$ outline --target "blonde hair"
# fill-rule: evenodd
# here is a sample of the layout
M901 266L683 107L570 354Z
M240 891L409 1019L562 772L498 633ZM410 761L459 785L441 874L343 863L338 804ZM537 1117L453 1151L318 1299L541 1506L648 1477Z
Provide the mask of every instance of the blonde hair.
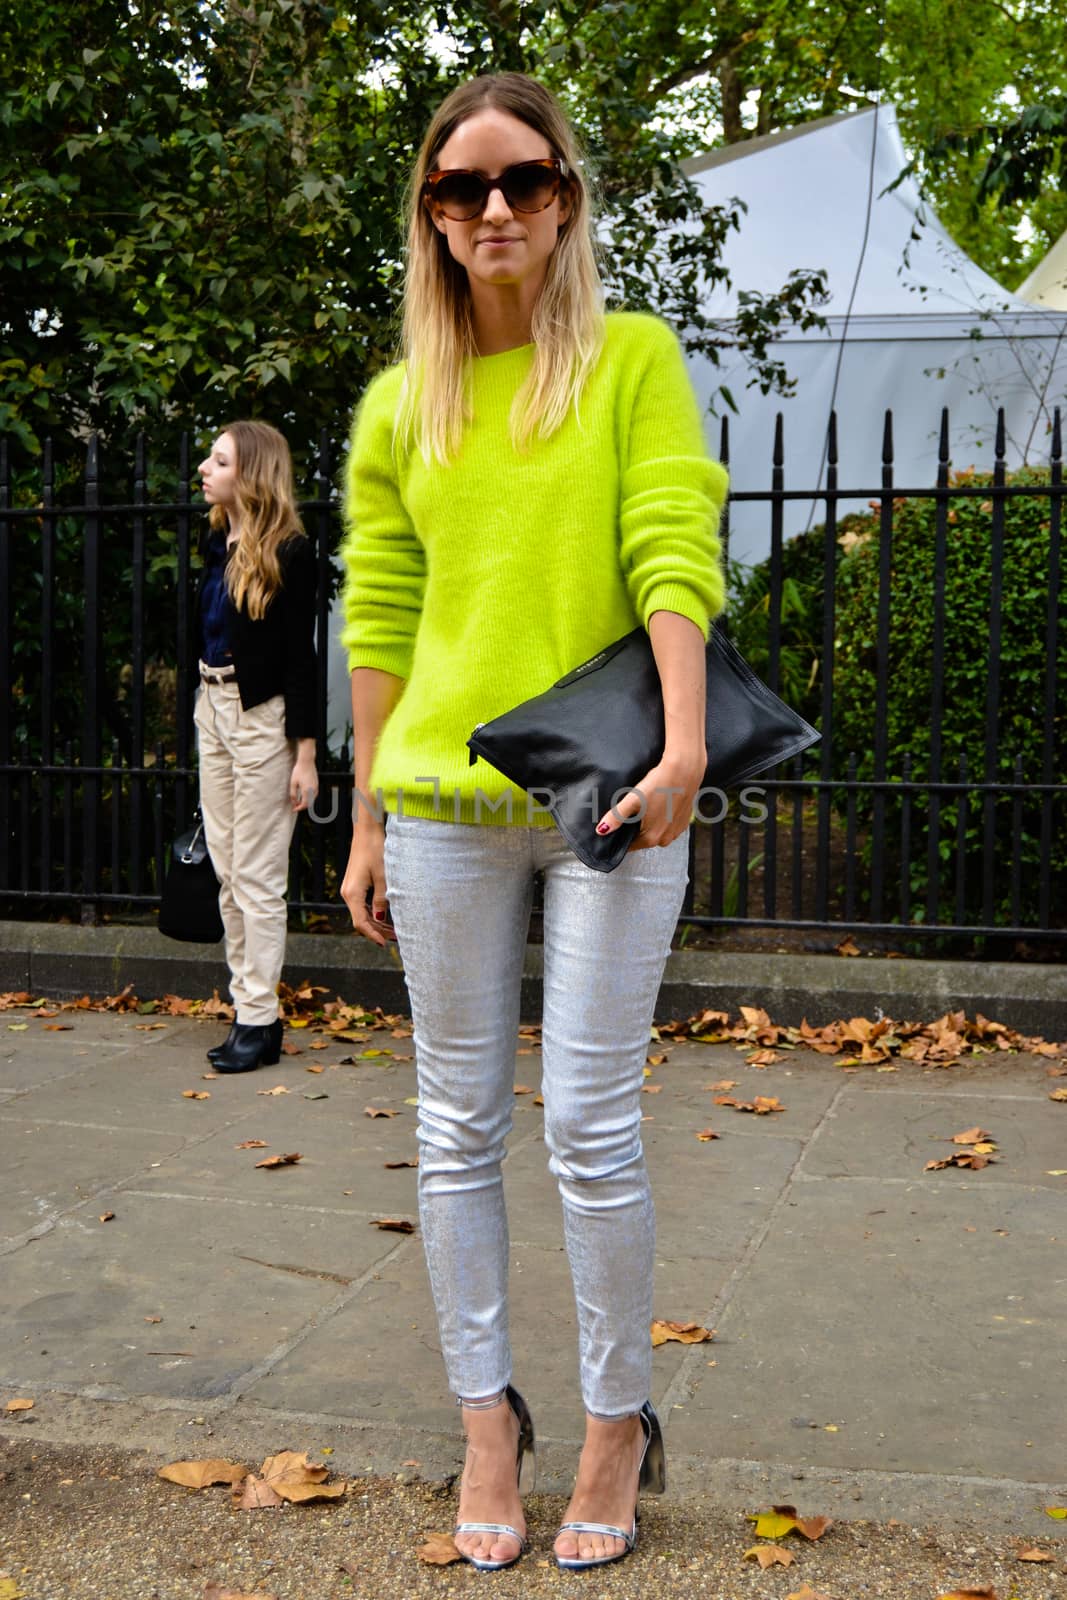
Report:
M446 461L457 449L470 414L467 362L475 353L469 283L465 269L451 257L446 239L434 226L423 199L424 180L453 131L475 113L490 107L511 115L541 134L569 170L564 182L570 204L533 315L534 360L528 378L515 397L511 413L511 437L521 448L536 434L545 438L559 427L578 398L600 352L603 335L603 298L591 226L591 202L576 138L556 98L538 82L522 74L509 72L476 77L451 92L435 113L416 160L407 197L408 245L403 328L406 379L397 430L414 440L424 458Z
M296 507L291 456L284 435L264 421L234 421L219 430L232 438L235 455L235 483L239 514L239 535L226 566L226 579L233 604L255 620L261 619L281 585L280 547L290 539L306 536ZM226 509L216 505L211 508L209 519L211 528L225 532L230 526Z

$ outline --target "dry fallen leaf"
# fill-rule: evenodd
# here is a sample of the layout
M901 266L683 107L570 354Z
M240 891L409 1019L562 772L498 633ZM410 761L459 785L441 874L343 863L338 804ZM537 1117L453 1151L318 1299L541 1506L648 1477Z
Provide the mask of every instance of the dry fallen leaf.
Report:
M178 1461L159 1469L158 1474L161 1478L189 1488L198 1490L214 1484L237 1484L249 1473L247 1467L222 1458L209 1459Z
M837 953L844 957L852 957L859 956L860 952L850 934L844 938L835 948Z
M5 1408L7 1412L18 1412L27 1411L33 1408L36 1402L30 1398L17 1398L9 1401Z
M666 1054L659 1053L647 1056L647 1064L651 1066L656 1066L664 1064L670 1059Z
M722 1092L728 1091L736 1086L737 1080L724 1079L716 1082L708 1087L712 1090Z
M924 1170L941 1170L951 1166L975 1170L981 1170L988 1164L997 1160L996 1155L981 1152L978 1148L971 1149L961 1149L951 1156L941 1159L933 1159L925 1164Z
M778 1052L770 1048L759 1050L746 1058L747 1064L759 1067L775 1064L785 1058Z
M291 1164L296 1164L302 1160L302 1156L299 1152L270 1156L254 1164L256 1168L276 1168Z
M204 1091L187 1090L182 1092L182 1097L197 1100L205 1100L211 1097L210 1092Z
M937 1600L997 1600L995 1590L990 1586L979 1589L959 1589L938 1595Z
M283 1499L261 1477L250 1473L239 1483L234 1486L232 1501L234 1510L251 1510L275 1508L283 1504Z
M719 1135L709 1127L702 1130L698 1131L696 1136L699 1141L704 1142L708 1142L719 1138Z
M370 1118L390 1118L398 1116L399 1112L393 1109L383 1108L371 1106L367 1106L364 1111L364 1115Z
M419 1164L418 1157L406 1160L390 1161L383 1163L384 1168L388 1170L394 1170L408 1168L417 1168Z
M642 1087L642 1092L646 1094L657 1094L662 1091L663 1085L661 1084L647 1084Z
M761 1115L777 1112L784 1112L786 1108L781 1103L777 1097L757 1096L751 1101L743 1101L729 1095L716 1095L713 1104L733 1107L742 1112L749 1112Z
M1067 1102L1067 1087L1052 1090L1049 1095L1050 1100L1061 1102Z
M277 1085L269 1089L263 1089L256 1091L258 1095L275 1096L291 1093L289 1089L282 1085Z
M972 1145L992 1140L993 1135L977 1126L971 1129L952 1135L952 1142L959 1144Z
M347 1491L347 1481L342 1479L330 1484L325 1482L329 1471L327 1467L309 1463L306 1452L284 1451L264 1459L261 1470L261 1478L278 1495L292 1502L301 1502L316 1499L341 1497Z
M757 1536L761 1538L781 1539L791 1532L798 1531L810 1540L818 1539L832 1524L832 1520L824 1516L800 1518L792 1505L775 1505L768 1511L749 1515L747 1519L755 1524Z
M744 1553L743 1560L758 1560L761 1569L765 1570L773 1564L779 1564L787 1566L793 1563L795 1559L794 1555L789 1551L772 1545L753 1546Z
M381 1231L394 1231L407 1234L414 1233L414 1224L410 1220L397 1218L373 1219L371 1225L378 1227Z
M463 1559L456 1546L452 1534L433 1532L426 1535L425 1541L417 1550L418 1558L425 1563L435 1565L447 1565Z
M99 1218L100 1222L107 1222L115 1219L115 1213L111 1211L104 1212L106 1213L101 1214Z
M73 1025L69 1024L45 1023L43 1026L45 1031L73 1031Z
M248 1139L234 1146L234 1148L238 1150L257 1148L264 1148L268 1147L268 1142L260 1139Z
M158 1324L162 1322L162 1317L158 1315L153 1315L149 1316L145 1316L143 1320L147 1323Z
M1038 1563L1043 1562L1051 1562L1055 1559L1052 1554L1041 1550L1036 1547L1029 1547L1016 1553L1017 1559L1021 1561Z
M517 1096L521 1096L534 1093L533 1087L519 1084L514 1086L513 1093Z
M804 1582L799 1590L787 1595L786 1600L832 1600L831 1596L822 1591L817 1591ZM859 953L857 952L845 952L849 953Z
M653 1347L657 1347L667 1342L678 1342L684 1344L690 1344L710 1341L714 1336L714 1330L709 1330L694 1322L681 1322L657 1319L651 1323L651 1338Z

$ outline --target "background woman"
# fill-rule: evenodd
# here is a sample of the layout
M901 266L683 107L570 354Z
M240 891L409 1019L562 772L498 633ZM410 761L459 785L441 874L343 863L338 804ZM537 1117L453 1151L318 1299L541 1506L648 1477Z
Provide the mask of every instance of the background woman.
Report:
M579 1568L618 1559L634 1547L637 1487L663 1488L662 1438L650 1404L653 1214L640 1137L640 1090L654 1004L687 879L687 823L704 768L704 639L724 595L715 532L726 475L706 458L701 420L675 336L654 317L603 313L582 170L573 135L552 95L527 77L508 73L474 80L452 93L432 119L411 187L403 362L371 383L357 417L349 463L346 612L359 802L344 894L357 929L380 945L395 927L411 997L419 1078L420 1218L449 1381L462 1406L467 1445L455 1542L468 1560L485 1569L513 1564L527 1547L516 1466L533 1443L528 1414L511 1381L507 1301L508 1236L500 1168L511 1115L520 986L534 875L545 874L543 1078L546 1141L563 1202L564 1235L575 1288L586 1433L574 1491L554 1549L559 1564ZM529 810L526 795L483 765L471 770L465 742L473 728L545 688L639 622L648 628L661 680L667 735L661 761L599 826L607 832L645 805L641 836L616 872L599 875L578 862L546 814ZM373 808L379 790L389 817L387 831Z
M295 505L291 459L287 443L276 429L258 420L229 423L199 467L211 530L198 597L201 685L196 704L201 801L207 845L218 878L235 1020L226 1042L208 1052L217 1072L241 1072L278 1061L281 1041L277 988L284 959L289 846L297 814L317 793L315 757L315 559Z

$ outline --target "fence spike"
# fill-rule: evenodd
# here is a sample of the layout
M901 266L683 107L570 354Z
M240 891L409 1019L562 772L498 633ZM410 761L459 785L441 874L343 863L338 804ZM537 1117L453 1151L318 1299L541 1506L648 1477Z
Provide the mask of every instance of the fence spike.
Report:
M893 417L892 410L887 408L884 415L884 421L882 451L882 464L888 466L893 464L894 455L893 434Z
M729 418L724 414L720 421L720 440L719 457L722 465L728 465L730 457L730 449Z
M1005 440L1006 436L1004 408L1000 407L997 412L997 419L995 445L995 456L998 462L1002 462L1006 454Z
M941 413L938 452L939 464L947 464L949 460L949 411L947 407L943 407Z
M1059 405L1054 408L1052 439L1052 448L1051 455L1053 461L1059 461L1062 457L1061 411Z
M829 465L836 466L838 462L837 421L837 413L834 409L830 414L828 429L828 444L827 459Z
M784 464L783 417L780 411L776 416L772 462L775 467L781 468Z

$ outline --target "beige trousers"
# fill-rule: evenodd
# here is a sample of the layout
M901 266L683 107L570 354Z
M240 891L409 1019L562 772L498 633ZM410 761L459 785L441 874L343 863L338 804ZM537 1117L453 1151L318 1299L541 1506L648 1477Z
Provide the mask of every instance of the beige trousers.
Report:
M278 1016L277 989L285 954L289 849L296 818L290 804L289 783L295 760L295 745L284 733L284 698L279 695L245 712L235 682L201 684L194 716L198 738L201 804L207 845L220 883L219 903L237 1021L246 1025L266 1025Z

